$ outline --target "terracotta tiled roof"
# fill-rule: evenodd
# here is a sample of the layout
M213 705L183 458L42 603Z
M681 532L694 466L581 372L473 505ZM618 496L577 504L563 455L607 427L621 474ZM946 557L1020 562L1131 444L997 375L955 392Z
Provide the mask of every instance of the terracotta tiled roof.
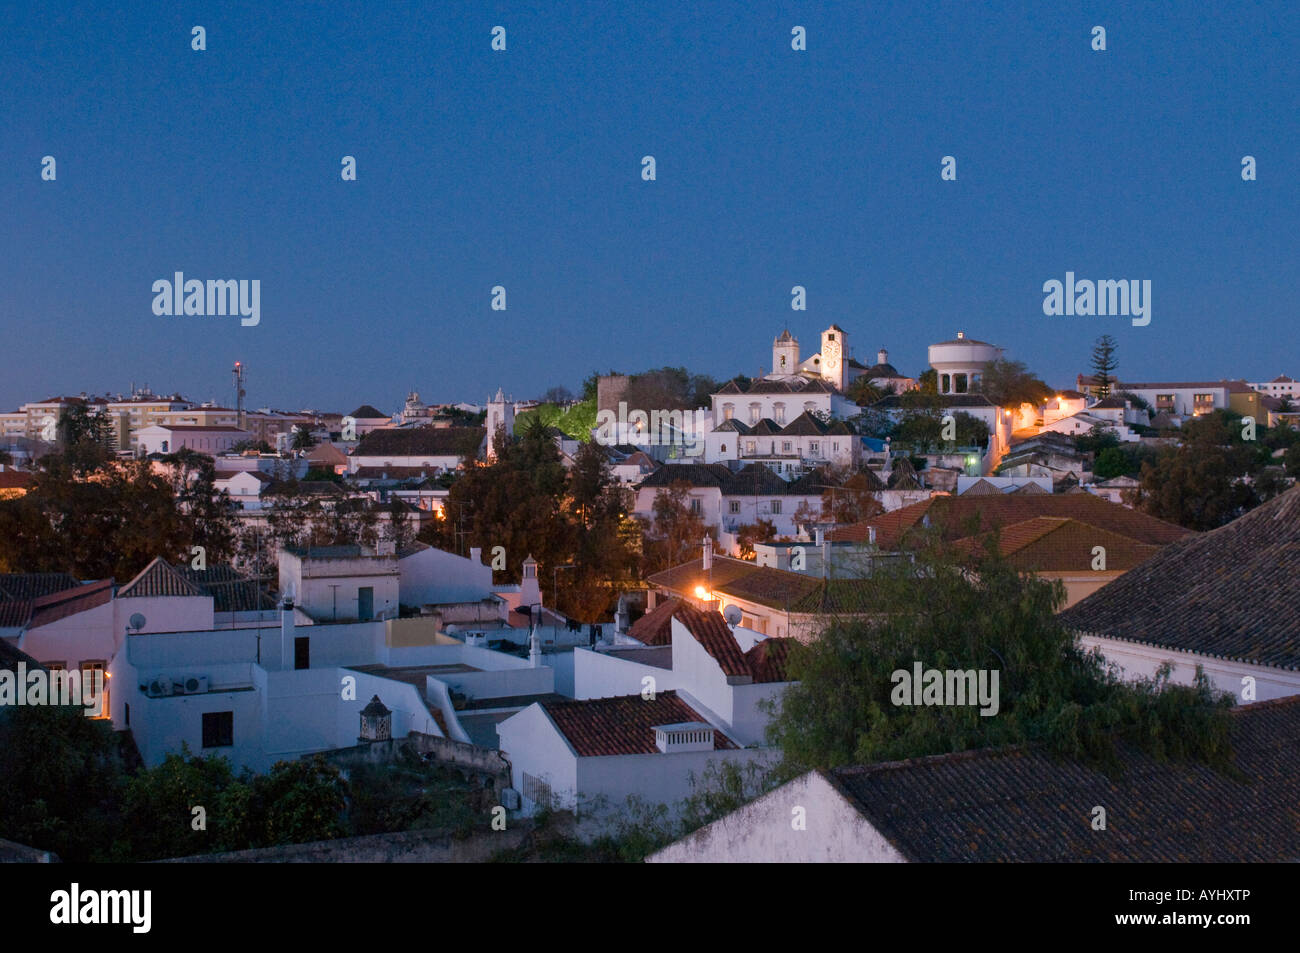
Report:
M946 394L937 396L938 406L948 408L964 408L969 407L988 408L996 406L987 397L979 393L967 393L965 394ZM904 399L904 395L888 395L870 405L872 408L885 410L907 407L907 403Z
M13 574L0 574L0 628L20 627L26 625L31 619L34 601L41 596L77 587L79 582L67 573L47 573Z
M658 753L654 727L687 722L708 722L672 690L657 692L651 701L639 695L579 701L538 703L580 757ZM738 746L715 727L714 736L714 750L730 750Z
M719 463L709 464L681 463L663 466L646 477L638 486L643 487L665 487L677 482L684 482L696 487L720 487L734 476L725 465Z
M194 433L246 433L249 432L232 426L175 425L163 424L156 424L158 428L175 433L187 434Z
M755 563L715 555L711 575L704 572L701 560L696 560L650 576L648 581L657 586L692 597L696 586L705 585L712 590L743 600L783 609L804 595L819 581L804 574L759 565Z
M1040 516L1022 522L1003 526L999 534L999 551L1015 567L1028 572L1089 572L1094 561L1093 549L1097 546L1104 546L1106 571L1127 571L1159 552L1160 546L1141 543L1127 537L1070 518L1047 516ZM992 535L981 535L956 541L952 547L959 552L973 552L992 544Z
M34 600L30 625L33 629L105 604L113 599L113 579L105 579L52 593L40 597Z
M355 479L378 479L401 480L424 477L437 474L439 468L431 465L421 466L361 466L351 475Z
M138 575L119 590L117 594L117 598L145 597L200 596L204 594L199 588L165 560L157 556Z
M276 603L252 578L241 573L228 565L214 565L202 570L196 570L186 565L175 567L190 582L199 588L202 593L213 598L215 612L238 612L275 609Z
M371 431L364 436L352 453L353 457L374 456L449 456L461 454L471 443L481 443L486 431L485 427L454 427L450 428L414 427L402 429L383 429Z
M780 432L780 436L819 436L826 433L829 426L806 410L784 427Z
M1002 495L1004 491L987 480L981 479L969 486L961 495L974 496L978 496L982 495L987 496Z
M788 681L787 660L792 640L788 638L768 638L753 646L744 654L755 683L764 683Z
M820 378L804 377L793 377L780 380L770 380L762 379L754 380L744 393L751 394L789 394L812 393L835 393L835 388Z
M684 603L675 614L678 619L717 663L726 676L743 676L751 674L748 664L730 628L720 613L715 610L702 610Z
M628 635L646 645L651 646L671 645L671 620L679 608L685 604L681 598L673 597L661 601L655 607L640 618L629 628Z
M263 494L269 496L289 495L293 493L311 496L338 496L345 495L345 490L339 485L330 481L273 481L264 488Z
M1078 631L1210 656L1300 671L1300 601L1296 585L1300 575L1300 485L1215 530L1182 539L1063 613L1060 619Z
M767 495L787 495L792 485L773 472L770 468L758 463L752 463L731 475L720 487L724 496Z
M1161 761L1124 745L1119 749L1123 773L1114 779L1079 763L1056 759L1033 747L983 750L834 770L823 774L870 824L909 860L920 862L1143 862L1154 863L1300 861L1300 695L1246 706L1232 712L1232 745L1243 779L1236 780L1199 763ZM1106 806L1107 832L1099 835L1089 824L1092 805Z
M699 558L651 575L647 578L651 584L670 591L692 596L697 585L701 585L708 581L711 586L716 587L748 575L761 568L754 563L723 556L714 556L712 570L706 574Z
M23 663L27 671L41 670L45 667L31 656L19 649L6 639L0 639L0 670L4 670L16 672L19 663Z
M1050 495L1050 491L1043 488L1040 484L1031 482L1025 483L1010 491L1010 493L1028 495Z
M889 489L908 490L918 490L922 487L914 467L907 457L900 457L894 460L888 483Z
M390 419L390 415L384 413L373 406L368 404L357 407L351 414L347 415L357 419Z
M831 540L866 541L869 527L876 527L877 545L884 549L897 549L908 532L927 518L940 529L944 539L951 540L1041 516L1050 516L1070 518L1143 543L1165 545L1187 536L1190 531L1085 492L1077 495L1047 495L1001 494L997 496L976 496L934 497L864 522L832 531Z
M273 482L273 478L269 475L260 471L254 470L250 471L242 470L217 470L214 475L216 480L221 480L226 481L245 474L252 477L261 484L266 485Z

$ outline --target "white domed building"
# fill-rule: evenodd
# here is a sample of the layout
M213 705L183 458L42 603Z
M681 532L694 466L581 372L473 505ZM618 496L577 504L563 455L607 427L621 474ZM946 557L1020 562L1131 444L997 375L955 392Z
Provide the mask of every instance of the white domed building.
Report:
M955 339L931 345L928 350L929 364L937 372L939 393L944 395L968 393L973 390L987 364L1003 357L1003 349L991 344L966 337L963 331L958 331Z

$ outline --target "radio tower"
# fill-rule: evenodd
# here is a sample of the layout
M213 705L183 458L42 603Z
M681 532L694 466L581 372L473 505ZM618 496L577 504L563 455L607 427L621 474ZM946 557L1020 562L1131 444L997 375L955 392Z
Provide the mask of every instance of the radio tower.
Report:
M237 425L240 430L245 429L245 422L243 404L244 398L246 393L243 386L244 382L244 371L242 366L242 362L237 361L234 366L233 371L236 393Z

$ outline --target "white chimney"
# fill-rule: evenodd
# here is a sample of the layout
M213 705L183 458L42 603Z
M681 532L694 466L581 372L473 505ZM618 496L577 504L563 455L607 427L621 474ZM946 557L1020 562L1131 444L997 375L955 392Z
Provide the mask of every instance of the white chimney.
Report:
M482 564L482 551L481 547L471 547L469 551L471 561L477 565Z
M281 622L282 637L281 644L281 668L287 667L289 657L288 653L293 645L295 626L295 611L292 604L287 604L282 607Z
M876 527L872 526L868 526L868 542L874 546L876 542Z
M957 339L960 340L964 339L964 331L958 331L956 335Z
M712 554L711 537L705 536L703 540L703 547L702 566L705 571L711 570L712 564Z
M540 626L540 617L539 619L539 625L533 627L530 636L530 651L529 655L530 667L535 669L541 667L541 653L540 634L539 630ZM539 617L540 615L540 605L539 608ZM531 618L531 609L530 611L530 620Z
M888 351L882 347L879 351L877 357L878 357L877 364L888 364Z

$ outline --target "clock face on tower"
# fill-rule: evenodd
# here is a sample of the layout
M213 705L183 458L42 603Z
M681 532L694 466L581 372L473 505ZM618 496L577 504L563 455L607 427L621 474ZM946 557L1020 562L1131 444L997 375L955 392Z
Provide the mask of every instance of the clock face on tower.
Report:
M826 342L823 348L823 366L830 371L834 371L838 369L840 361L840 346L838 342L831 340Z

